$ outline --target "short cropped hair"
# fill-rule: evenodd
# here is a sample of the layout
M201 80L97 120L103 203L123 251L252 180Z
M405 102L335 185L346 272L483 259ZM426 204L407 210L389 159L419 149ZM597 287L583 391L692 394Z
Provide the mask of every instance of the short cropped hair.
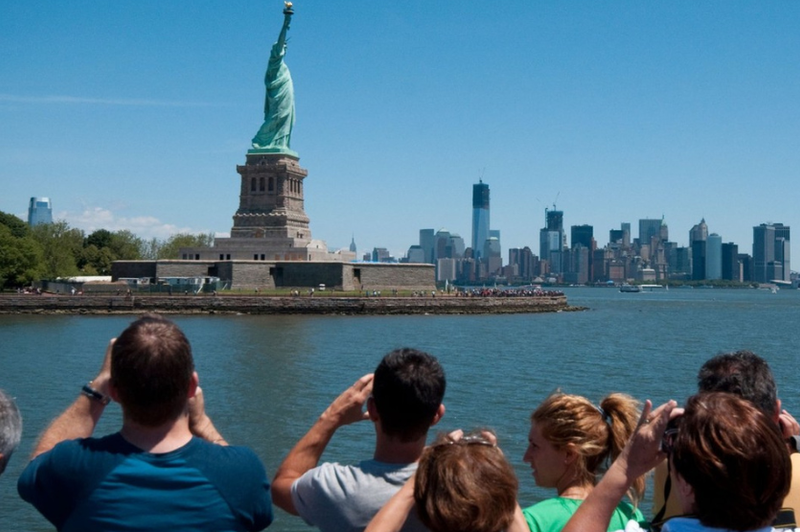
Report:
M0 454L2 454L2 458L0 458L0 474L4 471L11 456L20 443L22 430L22 419L18 408L13 399L0 389Z
M606 396L597 407L588 399L579 395L566 394L558 391L548 396L531 415L531 422L540 427L542 436L558 450L565 450L570 444L577 454L576 473L582 482L595 486L604 464L613 462L622 451L635 430L639 419L639 402L630 396L622 393L613 393ZM645 488L645 480L643 476L636 479L629 496L636 504L641 499Z
M671 457L674 468L693 489L695 502L695 513L704 526L744 531L768 526L776 516L789 489L791 480L791 463L786 446L775 423L751 403L733 394L723 392L700 393L689 398L683 415L678 420L678 430Z
M436 358L426 353L410 348L403 348L392 351L385 356L375 370L372 395L380 420L382 429L385 434L405 442L413 441L426 435L442 402L446 386L445 372Z
M478 433L473 433L456 442L442 436L423 452L416 473L414 495L418 515L422 523L433 532L498 532L506 529L512 522L517 502L518 481L511 466L499 448L491 444Z
M751 402L771 419L775 417L777 405L777 390L773 374L767 362L762 358L747 349L734 352L721 354L707 361L701 368L697 376L699 392L725 392L737 395Z
M146 315L131 324L117 339L113 347L111 359L111 382L116 390L124 414L140 425L153 427L178 418L185 409L194 365L190 344L184 334L173 322L156 315Z

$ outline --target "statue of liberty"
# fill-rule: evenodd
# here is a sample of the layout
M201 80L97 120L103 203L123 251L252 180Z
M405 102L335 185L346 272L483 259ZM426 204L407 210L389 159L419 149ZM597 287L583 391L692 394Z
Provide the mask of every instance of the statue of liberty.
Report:
M264 111L264 122L256 135L252 140L253 149L248 151L259 153L284 153L297 156L296 152L290 150L290 141L292 129L295 121L295 112L293 84L289 70L283 60L286 50L286 34L289 27L293 10L291 2L285 2L285 8L283 12L285 16L282 28L277 41L272 47L265 78L266 93Z

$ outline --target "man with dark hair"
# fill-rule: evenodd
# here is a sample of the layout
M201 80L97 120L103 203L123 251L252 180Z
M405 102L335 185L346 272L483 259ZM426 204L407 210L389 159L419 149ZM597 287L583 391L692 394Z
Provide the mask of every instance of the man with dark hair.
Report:
M228 446L205 412L203 399L188 340L175 324L152 314L137 320L108 345L103 365L97 377L84 386L75 402L48 426L37 444L30 463L19 480L18 489L23 499L31 503L60 531L84 530L103 531L129 530L210 531L222 530L241 531L262 530L271 523L272 513L269 485L263 466L254 453L247 448ZM90 437L110 399L120 403L122 411L122 429L117 433L101 438Z
M737 395L751 402L770 418L775 418L776 412L780 413L780 402L777 397L777 389L771 369L765 360L750 351L742 350L731 353L721 354L708 360L700 369L697 378L699 392L721 391Z
M781 402L777 395L777 388L771 368L763 358L748 350L741 350L734 352L720 354L706 361L700 369L697 376L698 392L724 392L736 395L750 402L776 424L790 449L793 473L791 488L783 503L784 508L800 512L800 456L797 452L797 444L800 426L793 416L785 410L781 409ZM665 464L656 468L654 480L654 495L653 510L657 513L655 521L659 521L681 513L674 490L666 488L668 475ZM784 513L779 514L779 518L791 518ZM667 499L665 504L665 491Z
M373 374L365 375L333 401L312 427L290 452L279 468L273 481L273 496L276 505L323 531L362 531L390 497L398 491L414 472L425 445L429 428L438 422L444 414L443 399L446 383L443 369L433 356L413 349L405 348L393 351L385 356ZM367 418L374 423L376 438L373 458L351 466L329 463L318 464L326 446L338 428ZM405 524L403 531L426 530L413 515ZM368 411L363 412L365 402Z
M0 390L0 475L4 472L10 458L14 451L20 443L22 428L22 421L20 413L13 399L6 394L3 390Z

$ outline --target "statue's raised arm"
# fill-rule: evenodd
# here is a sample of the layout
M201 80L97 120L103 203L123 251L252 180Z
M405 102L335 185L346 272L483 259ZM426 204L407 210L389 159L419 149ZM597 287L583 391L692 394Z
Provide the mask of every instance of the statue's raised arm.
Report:
M285 2L283 25L277 40L272 47L266 72L265 81L266 92L264 110L264 122L256 135L252 140L253 151L268 153L284 153L296 155L290 148L290 138L295 119L294 93L290 72L283 59L286 51L286 35L290 26L291 18L294 13L291 2Z

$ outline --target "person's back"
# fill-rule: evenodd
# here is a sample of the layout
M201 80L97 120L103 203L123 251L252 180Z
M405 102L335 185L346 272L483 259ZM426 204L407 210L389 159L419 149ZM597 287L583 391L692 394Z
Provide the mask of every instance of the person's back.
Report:
M279 468L273 482L273 492L275 504L323 531L362 531L381 507L397 492L416 470L418 460L424 448L429 428L439 420L444 412L442 401L445 389L444 371L433 356L408 348L394 351L385 356L373 375L364 376L335 400L322 415L317 422L292 450ZM325 447L337 429L347 424L367 419L375 423L376 441L373 458L354 465L331 463L318 464ZM408 520L403 530L425 530L415 517ZM368 413L361 411L366 402Z
M82 394L42 435L32 458L18 482L18 492L60 531L123 531L127 530L212 531L263 530L272 520L269 486L263 466L255 454L247 448L228 446L206 415L188 341L174 324L158 317L148 316L135 322L115 341L111 341L101 373L83 389ZM123 425L119 432L100 438L89 437L109 400L109 394L122 405Z

